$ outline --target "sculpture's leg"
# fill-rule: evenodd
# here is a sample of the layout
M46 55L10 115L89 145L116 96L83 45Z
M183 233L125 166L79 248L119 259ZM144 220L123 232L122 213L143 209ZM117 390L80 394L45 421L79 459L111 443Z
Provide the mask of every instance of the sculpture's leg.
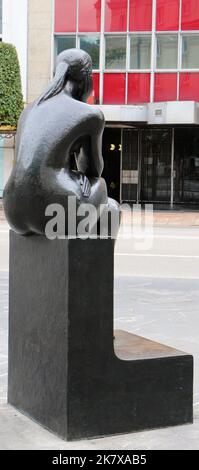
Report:
M113 274L114 240L61 240L49 241L42 236L23 238L11 232L10 257L9 370L9 402L51 430L68 440L128 432L144 429L192 422L192 385L193 363L192 356L124 332L116 332L116 338L113 342Z

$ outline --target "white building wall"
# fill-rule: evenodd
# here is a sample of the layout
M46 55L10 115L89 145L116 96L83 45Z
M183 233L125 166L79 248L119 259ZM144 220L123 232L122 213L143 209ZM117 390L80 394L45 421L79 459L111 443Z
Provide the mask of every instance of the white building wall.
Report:
M27 97L27 51L28 29L28 0L3 0L3 15L2 19L3 25L2 37L4 42L12 43L16 47L18 54L21 72L23 97L25 102Z

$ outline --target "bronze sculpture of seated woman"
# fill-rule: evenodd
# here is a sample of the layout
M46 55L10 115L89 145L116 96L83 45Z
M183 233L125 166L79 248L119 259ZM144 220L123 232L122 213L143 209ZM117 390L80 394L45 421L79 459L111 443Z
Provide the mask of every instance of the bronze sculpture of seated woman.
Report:
M103 169L103 159L101 151L104 126L104 115L97 107L89 105L86 101L92 90L92 64L89 54L79 49L71 49L63 52L58 56L54 78L42 95L31 105L24 110L20 118L16 140L16 162L4 192L4 208L7 219L13 230L22 235L39 234L45 234L46 219L45 214L46 208L52 204L60 204L64 207L67 220L68 212L68 196L75 196L77 203L77 210L81 203L91 204L98 210L101 206L110 212L118 211L118 204L113 200L108 198L106 183L101 176ZM68 235L68 230L66 226L66 235Z

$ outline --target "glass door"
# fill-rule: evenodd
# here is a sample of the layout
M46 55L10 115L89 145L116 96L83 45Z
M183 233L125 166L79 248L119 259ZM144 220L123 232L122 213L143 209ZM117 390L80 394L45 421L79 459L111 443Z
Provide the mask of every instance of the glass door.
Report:
M172 129L145 129L141 131L141 152L140 154L141 178L140 197L141 201L160 202L166 202L170 203L171 199L171 167L172 145Z
M199 203L199 128L180 128L175 130L175 176L176 174L175 182L174 201L177 203Z
M103 178L106 180L108 192L109 197L116 199L119 203L120 199L120 176L121 154L121 128L105 128L103 138L103 149L104 165Z
M139 131L136 129L123 129L122 136L122 152L121 185L121 201L134 202L138 202L138 190L139 156Z

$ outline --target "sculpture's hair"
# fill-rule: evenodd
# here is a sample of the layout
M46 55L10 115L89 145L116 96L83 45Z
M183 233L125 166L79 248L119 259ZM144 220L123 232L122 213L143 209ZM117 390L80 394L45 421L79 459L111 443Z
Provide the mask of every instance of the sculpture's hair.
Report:
M70 77L76 80L84 76L86 80L86 88L89 88L89 82L91 78L92 72L92 62L90 56L86 52L79 49L70 49L64 51L58 55L56 63L55 74L53 79L47 88L37 100L35 104L38 105L47 100L57 95L63 90L68 78Z
M63 89L67 78L67 74L69 66L67 63L61 62L58 66L56 70L56 73L53 79L45 91L40 96L36 102L37 105L41 104L42 102L51 98L55 96L60 93Z

